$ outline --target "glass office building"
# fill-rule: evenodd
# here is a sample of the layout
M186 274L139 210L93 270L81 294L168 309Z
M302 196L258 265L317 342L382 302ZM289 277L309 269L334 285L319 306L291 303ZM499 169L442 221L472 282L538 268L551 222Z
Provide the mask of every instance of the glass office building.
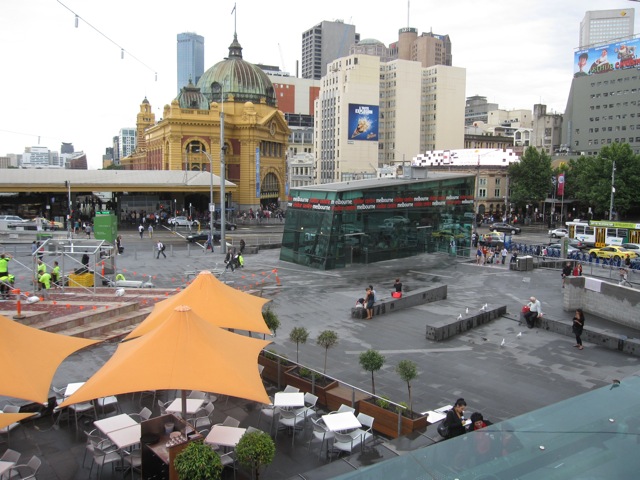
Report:
M340 268L352 263L369 263L411 256L426 252L442 251L454 255L468 255L473 221L475 176L467 174L430 173L422 178L380 178L309 186L292 189L289 197L280 259L324 270Z

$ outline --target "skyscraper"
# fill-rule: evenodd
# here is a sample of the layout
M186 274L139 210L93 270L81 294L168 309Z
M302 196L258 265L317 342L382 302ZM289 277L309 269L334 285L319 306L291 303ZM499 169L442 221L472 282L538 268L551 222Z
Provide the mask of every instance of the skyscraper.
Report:
M177 35L177 92L179 93L182 87L188 85L190 79L195 86L204 72L204 37L193 33L188 32L186 33L181 33Z
M355 31L355 26L347 24L340 20L334 21L323 21L302 34L302 77L312 79L320 80L327 72L327 64L338 58L348 56L351 45L359 41L359 35Z
M615 9L609 10L587 11L583 19L580 24L580 42L579 47L584 48L590 45L631 38L634 33L634 21L635 11L633 7L626 9Z

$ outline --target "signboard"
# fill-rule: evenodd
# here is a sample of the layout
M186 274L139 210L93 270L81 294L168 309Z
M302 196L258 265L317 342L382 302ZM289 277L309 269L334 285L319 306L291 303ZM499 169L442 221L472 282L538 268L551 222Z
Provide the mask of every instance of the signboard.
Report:
M327 199L297 197L290 197L287 204L288 208L304 210L313 210L343 212L352 211L374 210L378 211L391 209L404 208L417 208L434 206L473 205L474 201L473 195L423 196L419 195L410 197L384 197L372 198L340 199L333 200Z
M378 141L379 113L379 105L373 105L351 104L351 102L348 107L348 140Z
M255 157L256 175L255 179L256 189L256 198L260 198L260 151L259 147L256 148Z
M638 58L640 46L640 38L636 38L628 40L596 46L587 49L579 50L574 53L574 78L613 71L640 67L640 58Z

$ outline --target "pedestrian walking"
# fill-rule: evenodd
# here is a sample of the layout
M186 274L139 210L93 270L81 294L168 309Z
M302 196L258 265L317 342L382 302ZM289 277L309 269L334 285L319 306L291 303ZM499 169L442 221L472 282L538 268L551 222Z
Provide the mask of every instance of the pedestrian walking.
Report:
M149 234L149 238L152 238L153 236L153 225L151 224L149 224L148 229Z
M160 241L158 241L156 247L157 245L157 258L158 260L161 254L162 254L165 259L167 258L165 252L164 254L165 249L165 245Z
M572 270L570 262L566 262L562 270L561 276L562 278L562 288L565 288L565 281L566 277L571 276Z
M139 224L138 230L139 232L140 238L143 239L144 227L142 224Z
M244 240L242 238L240 241L240 253L241 255L244 251L246 244Z
M576 345L573 346L580 350L584 349L583 348L581 337L583 331L585 319L584 311L578 307L573 318L572 331L576 338Z
M508 252L508 251L504 245L501 251L501 260L503 265L506 264L506 259Z

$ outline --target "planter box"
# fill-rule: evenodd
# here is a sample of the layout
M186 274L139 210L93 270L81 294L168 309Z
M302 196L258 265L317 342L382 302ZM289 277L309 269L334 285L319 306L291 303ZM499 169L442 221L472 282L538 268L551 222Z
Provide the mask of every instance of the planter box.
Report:
M331 381L326 384L320 384L316 382L314 391L312 391L312 380L301 377L297 374L297 366L288 370L284 374L284 383L298 388L303 392L307 393L311 393L318 396L318 403L324 406L327 406L327 401L326 392L338 386L339 385L337 381Z
M374 417L373 429L378 432L390 438L398 438L398 414L394 411L384 409L367 400L363 400L358 403L358 412ZM427 416L417 416L413 419L408 418L403 415L401 418L401 435L405 435L417 430L426 428L427 424Z
M340 385L330 390L326 391L326 406L329 411L337 411L343 403L351 407L352 405L353 393L351 388L345 386ZM359 401L371 398L366 394L356 389L355 394L355 405L357 405Z
M265 379L275 384L279 387L285 382L284 377L285 372L293 368L293 366L281 360L279 366L277 360L272 360L268 358L262 352L258 357L258 364L264 366L262 374L263 379ZM278 374L278 367L280 370L280 377Z

